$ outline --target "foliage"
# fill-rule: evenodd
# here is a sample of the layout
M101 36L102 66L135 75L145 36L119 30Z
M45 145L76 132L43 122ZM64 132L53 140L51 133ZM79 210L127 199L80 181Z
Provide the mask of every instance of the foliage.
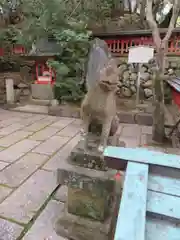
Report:
M56 45L56 59L48 64L55 69L57 74L57 80L55 84L55 92L56 98L60 101L79 101L83 96L84 92L80 85L84 63L86 59L88 51L90 32L86 30L86 26L85 22L86 18L86 14L76 14L72 14L67 7L66 2L62 0L23 0L23 2L16 2L16 8L22 10L19 12L23 13L23 21L17 24L8 24L6 27L0 28L0 44L7 49L6 56L13 58L10 50L13 44L21 44L25 46L28 51L31 50L32 46L36 46L37 41L41 39L48 39ZM7 9L6 1L0 0L0 5Z

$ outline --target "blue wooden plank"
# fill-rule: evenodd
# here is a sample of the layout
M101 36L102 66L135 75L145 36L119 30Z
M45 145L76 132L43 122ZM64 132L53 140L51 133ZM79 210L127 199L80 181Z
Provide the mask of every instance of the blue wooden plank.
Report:
M147 219L146 228L146 240L179 240L180 238L180 228L174 223L170 221L169 220L152 218L148 217Z
M180 198L176 196L169 195L148 190L147 199L147 212L148 212L159 215L169 217L173 219L179 220L180 218ZM180 237L179 238L180 240Z
M117 223L116 228L114 240L145 240L145 232L146 210L147 193L148 173L148 165L144 164L135 163L129 162L127 166L126 174L125 179L122 198L121 200Z
M163 176L151 174L149 175L148 184L148 190L150 190L163 193L172 195L180 197L180 179L178 178L171 177L167 176ZM170 170L169 168L168 170Z
M176 168L180 169L180 156L172 154L168 154L160 152L152 151L147 149L141 148L130 148L116 147L108 146L104 151L104 156L109 162L111 159L117 159L116 164L117 165L118 165L118 161L120 162L121 161L123 165L124 163L125 162L130 161L134 162L145 163L149 164L162 166ZM120 163L119 163L120 166L122 164Z

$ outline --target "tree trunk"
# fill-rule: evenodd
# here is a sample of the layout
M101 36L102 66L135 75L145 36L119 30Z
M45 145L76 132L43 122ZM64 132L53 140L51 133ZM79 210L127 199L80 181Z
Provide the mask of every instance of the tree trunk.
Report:
M158 67L155 74L154 89L154 101L155 109L153 115L153 132L152 137L154 141L161 143L163 143L165 139L165 129L164 125L165 121L164 110L164 85L162 76L163 76L165 64L165 61L166 45L162 43L158 50L158 47L157 50L156 59Z
M153 128L152 139L157 142L162 143L164 142L165 136L165 129L164 124L165 120L164 111L164 99L162 85L162 75L159 69L158 69L155 74L154 89L154 106L155 108L153 114Z

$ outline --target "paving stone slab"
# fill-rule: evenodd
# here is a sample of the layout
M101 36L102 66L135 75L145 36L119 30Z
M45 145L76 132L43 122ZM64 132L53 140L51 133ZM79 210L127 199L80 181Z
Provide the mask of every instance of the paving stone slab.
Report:
M69 125L60 131L59 131L57 135L62 136L69 137L73 137L78 133L80 132L80 126L74 125L75 124L71 124Z
M9 163L1 162L0 160L0 170L4 169L8 164L9 166Z
M10 134L14 132L23 128L24 126L22 124L18 123L13 123L12 125L5 127L1 129L0 130L0 136L5 136Z
M44 115L32 115L34 116L24 119L20 119L22 120L18 122L24 126L27 126L39 121L45 119L46 116Z
M60 130L52 127L47 127L35 133L31 136L28 138L30 139L38 141L44 141L56 134L56 133Z
M69 137L62 137L58 136L54 136L50 138L49 139L42 143L33 150L33 152L40 153L40 154L44 154L51 155L59 149L67 142L69 141Z
M53 127L57 128L62 129L72 123L75 119L71 118L62 118L64 117L60 118L60 120L52 124L51 127Z
M22 120L21 119L20 117L6 116L1 116L0 121L0 128L6 127L13 124L18 122Z
M0 186L0 204L12 191L13 190L7 187Z
M24 128L25 131L29 131L34 132L38 131L46 127L52 123L53 121L54 120L49 120L43 119L37 122L34 122L34 123Z
M62 169L66 169L71 164L67 163L67 158L70 154L73 148L74 148L81 138L80 134L79 136L78 134L77 136L73 138L63 147L51 158L50 159L43 167L43 169L49 170L52 171L56 171L61 165Z
M13 144L27 137L32 133L28 132L25 131L20 130L18 130L20 131L17 131L11 134L0 139L0 146L4 147L8 147Z
M21 159L10 165L0 172L0 184L5 184L10 187L17 187L34 172L48 159L48 156L46 155L42 155L34 153L29 153L22 157Z
M124 126L121 133L121 136L126 137L135 137L140 136L141 132L141 130L140 126L139 126L135 124L131 124Z
M82 126L83 123L81 119L76 119L73 121L73 125Z
M26 106L22 106L14 108L13 111L27 112L30 113L40 113L47 114L48 112L48 107L46 106L30 105L24 105Z
M142 134L152 134L152 127L150 126L142 126Z
M23 229L24 228L14 223L1 219L0 220L0 240L16 240L19 236Z
M28 152L34 148L38 145L39 145L39 142L37 141L26 139L25 139L21 141L0 152L0 160L6 161L9 162L13 162L24 155L24 154Z
M140 143L140 136L138 137L125 137L123 136L119 138L120 141L125 143L125 147L128 147L133 148L134 147L138 147Z
M7 198L0 204L0 216L4 216L4 217L16 220L18 222L25 223L27 224L33 217L46 200L56 187L57 186L55 174L51 172L40 170L39 170L34 174L23 184L17 189Z
M63 185L59 187L54 196L55 199L61 202L65 202L64 203L67 201L68 195L68 187L65 185Z
M24 237L23 240L36 240L34 239L43 240L64 240L66 239L57 235L54 229L54 226L59 217L63 214L64 210L64 204L56 201L55 200L51 200L41 214L37 219L34 224L28 232Z

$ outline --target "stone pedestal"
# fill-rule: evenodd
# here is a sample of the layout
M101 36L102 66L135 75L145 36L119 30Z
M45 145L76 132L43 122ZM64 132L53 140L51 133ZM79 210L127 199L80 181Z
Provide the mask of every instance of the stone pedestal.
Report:
M100 137L92 135L89 135L88 147L88 151L86 151L85 153L83 145L84 147L83 141L85 140L81 140L72 151L71 153L70 160L72 163L82 167L89 168L93 169L106 171L108 169L107 168L104 163L102 156L99 152L98 150L98 146L100 139ZM109 137L108 144L109 145L114 146L118 146L125 147L125 143L119 141L118 136L114 135L116 136Z
M55 229L57 234L68 239L75 240L108 240L112 239L111 226L111 218L107 219L106 221L102 223L97 221L92 221L86 218L84 218L74 215L65 212L63 218L59 219L56 223Z
M68 198L64 215L56 224L56 233L64 237L67 237L74 240L106 239L108 240L108 235L110 234L112 226L111 225L112 220L111 213L114 203L113 198L114 188L115 190L114 180L108 179L105 175L102 177L97 177L91 176L92 170L86 175L79 174L75 172L71 172L64 170L59 169L57 174L58 178L58 183L68 185Z
M32 96L33 99L44 100L50 100L54 99L53 89L51 85L49 84L31 84L31 88Z
M115 201L116 203L115 191L116 191L114 178L110 180L104 161L102 154L99 153L98 148L100 140L100 133L98 126L94 124L91 126L88 138L88 150L84 151L84 140L81 140L72 151L68 159L71 164L76 165L73 171L69 171L58 169L57 173L58 180L58 184L64 185L68 185L68 198L65 211L64 216L60 218L56 224L56 230L57 234L72 240L107 240L112 239L116 215L113 214L116 207ZM110 135L108 145L121 146L125 146L124 143L119 142L119 135Z

